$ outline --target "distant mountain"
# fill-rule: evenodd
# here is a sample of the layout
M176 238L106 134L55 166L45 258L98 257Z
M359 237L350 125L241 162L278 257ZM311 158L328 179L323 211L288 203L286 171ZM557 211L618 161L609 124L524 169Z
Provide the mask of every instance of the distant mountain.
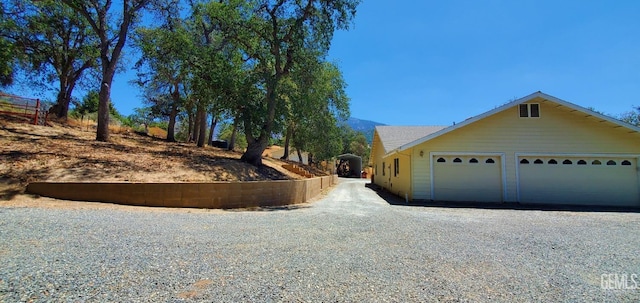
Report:
M368 120L364 120L352 117L347 119L346 124L351 127L355 131L363 133L367 139L368 143L370 144L372 143L375 126L381 125L385 125L385 124Z

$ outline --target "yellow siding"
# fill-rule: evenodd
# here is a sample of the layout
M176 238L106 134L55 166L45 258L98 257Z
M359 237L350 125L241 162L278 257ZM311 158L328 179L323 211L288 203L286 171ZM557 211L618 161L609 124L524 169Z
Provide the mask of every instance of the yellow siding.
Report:
M384 182L384 178L382 175L382 165L383 161L384 151L382 144L377 132L374 132L374 137L372 143L371 159L372 165L373 174L371 179L373 183L379 186L387 188Z
M412 198L411 189L411 163L410 154L406 152L401 153L395 153L385 158L386 171L385 180L385 188L389 191L403 198L407 197L410 199ZM395 164L398 163L398 173L395 172ZM397 162L394 160L397 159Z
M373 140L371 156L373 168L373 183L387 190L404 198L406 196L411 200L411 169L412 171L410 151L395 153L384 158L384 151L378 134L375 131ZM398 172L395 174L395 159L398 159Z
M526 103L540 103L540 118L520 118L516 106L480 120L418 145L402 153L412 152L413 158L413 199L430 199L430 152L468 152L505 153L506 191L505 201L517 201L516 182L516 153L607 153L640 154L640 137L635 133L629 133L629 130L588 116L585 113L558 106L558 104L538 98ZM423 157L418 155L423 150Z

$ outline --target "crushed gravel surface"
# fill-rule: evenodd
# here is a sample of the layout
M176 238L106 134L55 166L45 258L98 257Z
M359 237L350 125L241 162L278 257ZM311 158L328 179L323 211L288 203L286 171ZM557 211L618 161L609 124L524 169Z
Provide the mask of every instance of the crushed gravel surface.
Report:
M447 302L604 302L640 302L640 291L633 282L640 284L640 214L635 212L593 212L393 206L359 180L343 180L334 190L313 203L290 207L234 211L183 209L153 209L125 206L83 207L81 202L67 202L74 207L41 207L36 203L21 206L0 201L0 302L364 302L442 301ZM602 280L602 274L614 274L627 282L614 285ZM601 286L616 286L612 291Z

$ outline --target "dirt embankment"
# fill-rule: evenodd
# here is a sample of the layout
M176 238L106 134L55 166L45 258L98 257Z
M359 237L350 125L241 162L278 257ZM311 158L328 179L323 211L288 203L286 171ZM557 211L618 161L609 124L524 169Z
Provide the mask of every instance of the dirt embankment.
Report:
M283 162L275 159L265 158L263 167L256 167L240 161L241 153L210 147L198 148L192 144L178 143L169 143L159 139L133 133L111 134L111 142L95 142L95 132L84 128L58 125L50 126L36 126L4 120L0 117L0 200L7 200L20 193L29 182L40 181L108 181L151 182L196 182L219 181L246 181L296 179L302 178L282 168Z

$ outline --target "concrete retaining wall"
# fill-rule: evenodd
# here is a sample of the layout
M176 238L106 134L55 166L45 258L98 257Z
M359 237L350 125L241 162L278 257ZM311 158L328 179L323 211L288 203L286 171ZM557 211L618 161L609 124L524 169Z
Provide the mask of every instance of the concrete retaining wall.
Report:
M81 201L106 202L130 205L166 207L219 208L234 208L276 206L303 203L316 196L324 189L338 182L336 175L299 180L236 182L185 183L104 183L60 182L38 182L30 183L27 187L28 193L54 198Z

